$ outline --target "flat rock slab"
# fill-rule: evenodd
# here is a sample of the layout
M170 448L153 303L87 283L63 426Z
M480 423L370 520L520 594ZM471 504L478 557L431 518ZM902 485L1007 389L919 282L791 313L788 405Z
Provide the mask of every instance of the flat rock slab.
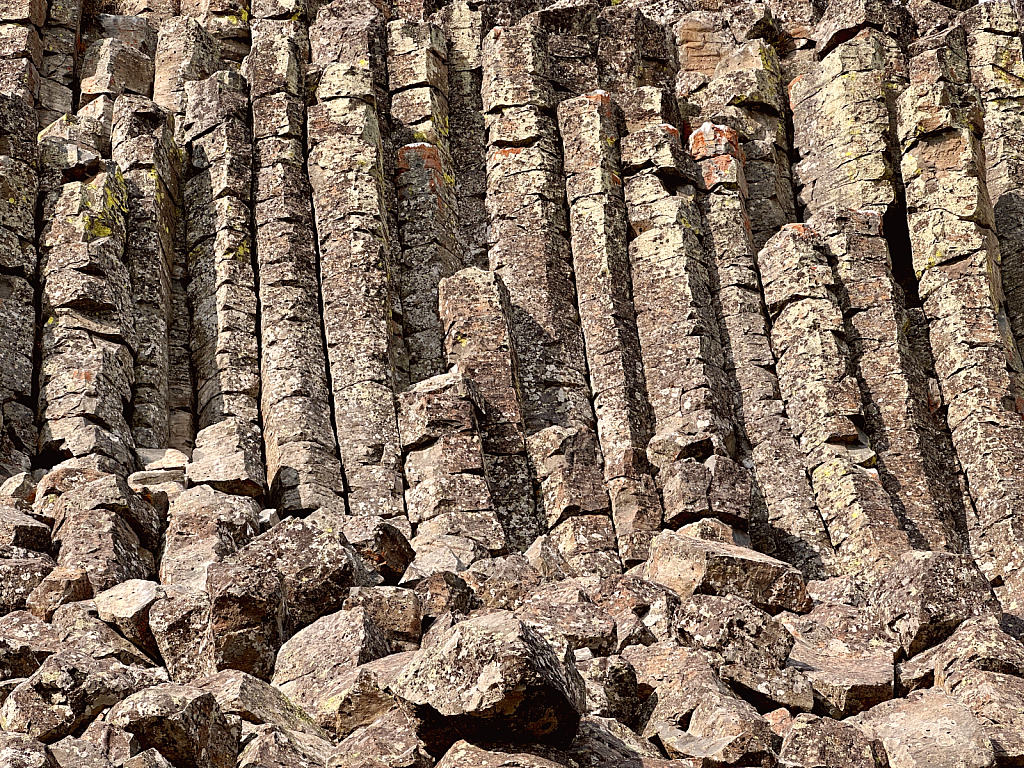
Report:
M699 539L669 531L662 531L651 544L651 554L643 570L644 578L668 587L684 599L694 594L737 595L772 614L785 610L803 614L813 607L800 571L788 564L753 550L724 543Z

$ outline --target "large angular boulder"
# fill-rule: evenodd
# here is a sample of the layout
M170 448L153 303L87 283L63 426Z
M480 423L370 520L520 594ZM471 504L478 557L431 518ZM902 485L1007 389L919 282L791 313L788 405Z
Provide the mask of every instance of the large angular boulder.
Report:
M378 760L389 768L433 768L435 761L428 751L426 745L416 734L417 722L402 708L394 706L371 723L354 731L339 743L328 763L329 768L354 767L351 761L362 759L367 761Z
M773 614L785 610L801 614L809 611L813 604L807 593L803 577L799 570L790 565L753 550L720 542L708 541L669 531L663 531L652 541L650 557L643 568L643 578L671 588L684 600L694 594L736 595Z
M320 726L342 737L355 728L372 721L378 714L390 707L390 698L381 691L375 675L360 666L388 656L391 650L388 640L363 607L337 612L321 618L298 633L282 646L278 654L272 684L291 700L307 711ZM363 712L356 711L351 702L362 702Z
M891 768L988 768L996 763L991 740L982 725L968 708L940 690L935 688L912 692L907 698L884 702L845 721L857 727L870 739L880 741L884 746Z
M541 756L524 752L516 752L506 749L486 749L465 741L459 741L452 746L437 764L436 768L505 768L512 766L519 768L564 768L564 763L551 760Z
M105 709L140 690L165 681L167 675L161 670L152 670L126 666L111 658L97 659L79 650L66 650L48 657L34 673L12 691L0 709L0 726L5 730L25 733L46 743L52 743L84 727Z
M821 603L811 613L801 616L785 613L781 618L795 639L788 663L809 678L817 702L831 717L842 718L852 715L892 698L895 693L894 665L899 646L885 631L871 611L834 603Z
M127 639L114 628L100 619L94 601L80 601L63 606L54 613L52 627L57 633L64 648L72 648L86 652L95 659L112 658L126 665L148 668L158 666L155 660L144 651Z
M882 625L899 642L907 656L912 656L948 638L962 622L973 617L1001 613L1001 608L987 580L970 557L951 553L914 551L906 553L887 573L869 599Z
M0 618L0 681L27 677L36 671L47 657L60 650L60 640L58 634L47 624L26 611L16 611Z
M238 757L237 768L322 768L327 762L333 748L330 742L308 733L289 730L275 725L262 725L256 729Z
M246 673L236 670L224 670L211 676L197 680L194 684L196 688L213 694L222 712L226 715L239 716L243 721L257 725L270 725L310 734L321 739L328 739L327 735L304 710L293 703L278 689Z
M149 626L150 609L154 602L164 595L164 589L156 582L139 580L129 580L97 595L94 600L99 618L117 629L124 637L155 658L159 657L158 648Z
M170 585L164 588L164 594L151 605L149 616L149 627L169 675L174 682L187 683L214 673L216 669L213 639L210 635L210 596L205 590Z
M4 732L0 731L0 758L6 768L62 768L46 745L24 734Z
M794 720L788 733L784 739L779 755L784 764L793 768L816 768L820 766L844 766L848 768L887 768L886 751L881 742L869 738L859 729L829 718L822 718L808 714L799 714Z
M259 533L259 521L260 505L250 498L223 493L203 484L183 492L171 503L168 514L168 523L159 570L160 582L165 585L170 584L205 589L208 566L243 546Z
M445 632L431 647L418 653L391 686L395 694L411 704L416 714L432 724L429 742L433 752L446 740L455 741L458 735L491 741L536 742L566 745L574 738L580 717L585 712L585 686L568 653L562 658L542 636L510 612L498 611L464 620Z
M221 711L213 694L190 686L165 683L138 692L113 706L105 717L108 722L134 735L144 749L155 748L177 768L188 766L208 766L212 768L234 768L238 752L239 732L231 726Z
M225 558L225 563L242 566L251 570L275 572L281 579L285 609L283 629L285 640L324 615L340 609L350 588L380 583L380 576L366 569L357 553L350 547L341 530L343 519L323 509L307 518L285 520Z

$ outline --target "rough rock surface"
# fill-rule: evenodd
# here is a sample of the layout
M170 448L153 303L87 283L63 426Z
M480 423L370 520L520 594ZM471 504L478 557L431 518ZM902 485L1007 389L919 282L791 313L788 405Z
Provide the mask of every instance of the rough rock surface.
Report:
M16 768L725 768L903 768L1024 766L1024 21L1012 0L0 0L0 766Z

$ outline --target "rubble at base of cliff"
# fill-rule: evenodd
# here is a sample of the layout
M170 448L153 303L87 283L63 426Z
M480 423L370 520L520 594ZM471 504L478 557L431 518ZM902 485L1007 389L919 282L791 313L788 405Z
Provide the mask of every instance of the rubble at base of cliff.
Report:
M0 6L0 768L1007 768L1024 765L1024 23L1012 0L183 0L3 0Z

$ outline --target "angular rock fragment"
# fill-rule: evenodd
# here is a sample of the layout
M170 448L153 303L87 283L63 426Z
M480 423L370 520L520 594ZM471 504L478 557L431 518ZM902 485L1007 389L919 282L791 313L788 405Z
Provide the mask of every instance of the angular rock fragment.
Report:
M668 587L684 598L694 594L736 594L770 613L788 610L799 613L807 612L812 606L801 574L793 567L752 550L722 543L705 541L663 530L652 543L650 558L644 567L644 577Z
M397 696L410 702L420 716L436 722L437 733L421 733L434 752L440 744L455 742L455 734L479 734L504 740L567 744L573 737L585 705L584 683L568 658L562 659L542 637L509 612L500 611L469 619L454 626L430 648L419 652L391 686Z
M107 721L133 734L144 748L154 748L175 765L208 765L212 768L229 768L234 765L238 749L238 732L231 727L212 694L192 687L168 682L139 692L121 701L106 714Z
M25 733L49 744L84 727L105 709L140 690L165 681L165 675L160 671L128 667L113 659L95 659L82 651L66 650L48 657L36 671L10 693L0 709L0 725L5 730Z

